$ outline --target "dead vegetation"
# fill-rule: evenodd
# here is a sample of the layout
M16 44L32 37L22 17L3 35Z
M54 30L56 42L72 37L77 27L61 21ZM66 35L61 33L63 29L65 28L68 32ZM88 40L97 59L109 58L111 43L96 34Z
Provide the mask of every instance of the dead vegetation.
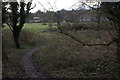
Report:
M34 32L35 31L31 31L28 29L24 29L21 34L20 38L20 42L22 45L23 49L16 50L14 46L14 45L11 32L10 31L5 29L4 31L3 29L3 54L6 54L8 58L9 59L4 58L3 63L3 77L9 77L13 78L16 77L18 78L23 77L21 78L25 77L25 76L19 65L20 59L23 54L20 53L22 53L26 50L32 47L41 45L45 46L39 50L41 51L39 51L33 55L34 63L37 69L45 74L50 77L63 78L89 78L87 77L94 78L114 78L118 77L117 70L118 70L116 58L116 44L113 44L109 46L90 46L92 47L87 46L83 46L78 42L66 35L59 33L59 31L53 31L49 30L43 33L43 32L38 30ZM66 30L66 32L67 32L83 42L88 44L99 43L106 43L112 40L112 38L110 34L109 36L109 32L102 30L97 30L99 31L93 30L75 30L77 31L71 30L73 31Z
M116 46L117 45L113 44L109 46L90 46L92 47L87 46L83 46L74 40L69 37L62 34L55 32L57 33L45 33L50 35L43 35L46 36L44 47L45 48L43 48L33 56L35 63L36 67L41 71L46 72L44 73L49 74L50 77L63 78L85 78L89 77L94 78L112 78L117 76L118 78L117 70L118 70L117 66L116 55ZM98 35L100 36L100 38L96 38L96 33L97 35L98 31L92 31L88 30L84 31L79 31L78 29L77 33L75 32L69 32L77 38L81 40L86 43L105 43L110 41L112 37L108 36L108 32L102 31L100 31ZM107 39L106 37L107 35Z

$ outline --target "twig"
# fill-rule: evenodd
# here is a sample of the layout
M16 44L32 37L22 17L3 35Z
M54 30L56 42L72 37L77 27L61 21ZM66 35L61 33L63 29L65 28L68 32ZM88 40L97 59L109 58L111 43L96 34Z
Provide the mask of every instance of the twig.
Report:
M84 2L78 2L74 4L69 8L72 9L72 7L79 3L83 3L82 4L87 6L92 9L96 9L95 10L99 8L96 8L92 7Z
M12 32L13 32L13 30L10 25L10 24L6 22L6 23Z
M56 5L56 4L55 0L54 1L54 3L56 10L58 9Z
M80 2L78 2L74 4L69 8L71 9L73 9L71 8Z
M47 11L49 11L43 6L45 5L41 5L43 4L37 0L40 5Z
M30 10L34 9L36 7L36 3L34 6L35 7L30 8Z
M53 10L55 10L48 0L46 0L47 2Z
M64 32L62 28L62 25L60 23L59 19L57 19L58 26L57 26L60 31L60 33L64 34L65 35L69 36L71 38L75 40L81 44L82 44L82 46L108 46L111 45L113 43L113 41L110 42L106 44L86 44L78 39L75 36L73 36L68 33ZM85 5L89 6L91 8L96 10L96 8L91 7L91 6L87 5L86 3L84 3ZM39 4L42 5L42 6L47 11L47 9L38 1ZM76 4L74 4L75 6ZM83 2L82 2L83 3ZM52 7L52 6L51 6ZM97 8L98 9L98 8ZM57 17L58 18L58 17Z
M105 27L102 28L105 28L107 30L111 37L114 37L112 33L109 31L111 30ZM106 25L103 23L104 26L108 26Z
M99 45L104 46L108 46L112 44L113 42L112 40L111 42L104 44L100 43L102 44L86 44L83 46L101 46Z

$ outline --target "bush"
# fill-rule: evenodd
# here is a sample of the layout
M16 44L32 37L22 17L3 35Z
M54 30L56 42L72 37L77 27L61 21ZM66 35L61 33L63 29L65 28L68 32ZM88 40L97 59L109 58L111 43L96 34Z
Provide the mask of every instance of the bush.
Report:
M80 24L78 23L67 23L63 25L63 29L66 30L80 30L84 27Z

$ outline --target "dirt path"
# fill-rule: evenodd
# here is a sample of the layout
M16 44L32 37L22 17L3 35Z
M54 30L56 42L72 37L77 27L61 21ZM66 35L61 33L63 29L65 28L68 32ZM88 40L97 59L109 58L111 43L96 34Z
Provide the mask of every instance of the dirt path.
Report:
M22 66L22 70L23 69L25 74L30 78L45 78L47 77L40 72L37 72L37 71L32 62L32 55L40 49L42 47L36 47L29 50L30 51L25 52L25 56L24 54L21 60L20 65Z

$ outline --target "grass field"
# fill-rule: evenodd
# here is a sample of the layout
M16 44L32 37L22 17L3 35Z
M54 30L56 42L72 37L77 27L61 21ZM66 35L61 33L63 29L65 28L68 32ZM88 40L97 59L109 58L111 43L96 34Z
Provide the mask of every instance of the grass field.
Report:
M39 51L33 55L34 63L36 67L39 71L41 71L48 76L52 77L61 78L86 78L90 77L95 78L107 78L116 77L118 76L117 72L118 68L117 69L116 52L116 45L114 44L107 47L103 46L83 47L81 44L67 36L64 35L58 32L41 32L47 29L53 28L57 28L53 23L53 26L52 26L47 23L47 25L43 25L42 23L26 23L21 33L20 38L20 42L24 49L16 50L16 49L13 42L12 35L12 34L8 28L5 28L3 31L3 50L5 54L9 57L9 62L4 62L3 67L4 65L3 70L4 74L2 75L5 77L15 77L19 78L20 77L24 77L23 73L20 68L19 66L19 62L20 58L23 54L22 53L28 49L35 46L43 45L44 47ZM111 40L111 36L105 31L98 31L88 30L82 31L84 30L79 30L75 32L73 31L69 32L69 33L77 38L82 41L86 43L91 43L89 44L98 43L105 43L110 41ZM99 34L100 38L96 38ZM87 23L84 23L84 25L87 25Z
M41 24L43 23L26 23L24 27L24 29L28 29L34 32L40 31L50 28L49 23L45 23L46 25ZM51 28L57 28L57 26L51 26Z

